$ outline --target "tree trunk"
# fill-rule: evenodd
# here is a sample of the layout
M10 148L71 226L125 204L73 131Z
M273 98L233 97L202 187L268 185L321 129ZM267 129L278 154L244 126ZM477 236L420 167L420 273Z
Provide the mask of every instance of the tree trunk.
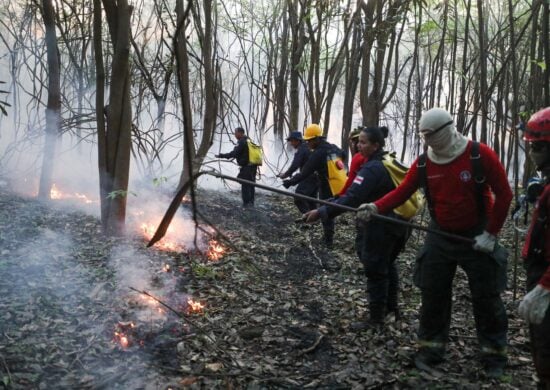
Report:
M487 143L487 130L488 108L488 98L486 93L487 89L487 61L485 28L485 24L483 6L483 0L477 0L478 16L479 49L480 72L479 83L480 95L479 103L481 107L481 118L480 141L483 143Z
M129 6L126 0L102 0L108 22L113 51L110 86L109 103L106 113L106 129L104 139L98 141L100 176L102 212L102 224L104 232L111 235L120 235L124 234L130 162L131 140L131 119L129 62L130 42L130 17L133 7ZM96 8L94 12L95 17L101 16ZM98 124L98 137L102 137L99 130ZM102 37L95 37L97 47L97 40ZM98 118L98 123L103 120Z
M52 185L54 164L56 153L57 145L60 138L60 113L61 105L60 82L60 63L55 26L55 11L51 0L42 0L42 11L45 28L45 36L47 52L48 70L48 98L46 112L46 122L45 141L43 159L38 196L43 199L49 199Z

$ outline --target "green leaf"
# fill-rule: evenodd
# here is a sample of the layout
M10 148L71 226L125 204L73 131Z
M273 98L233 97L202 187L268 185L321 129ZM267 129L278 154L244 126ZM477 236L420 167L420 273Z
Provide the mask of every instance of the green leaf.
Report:
M137 194L131 191L121 190L114 190L107 195L107 199L114 199L118 197L127 197L129 194L137 197Z
M159 186L163 183L167 182L168 181L167 177L163 176L161 176L161 177L153 179L153 185L155 186Z
M440 28L436 22L432 20L424 23L421 27L420 33L427 33L435 31Z

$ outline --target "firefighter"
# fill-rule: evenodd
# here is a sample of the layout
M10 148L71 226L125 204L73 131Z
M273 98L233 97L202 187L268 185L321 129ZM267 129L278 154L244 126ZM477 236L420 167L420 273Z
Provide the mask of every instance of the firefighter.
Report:
M343 187L338 196L343 196L347 190L352 184L363 164L367 161L367 157L360 153L358 145L359 139L360 134L363 127L357 127L350 133L349 140L350 149L352 156L349 168L348 177L346 182Z
M296 150L290 167L283 173L277 175L278 178L285 179L292 176L294 172L301 170L308 160L311 152L307 145L302 138L302 133L298 131L293 131L286 140L290 143L295 150ZM318 190L318 178L314 175L310 175L310 176L301 181L296 187L295 192L316 199ZM317 207L316 202L294 198L294 203L300 212L303 214Z
M234 132L234 135L237 140L237 144L231 152L227 153L221 153L214 156L217 158L223 158L230 159L235 158L240 168L239 173L236 177L246 180L254 182L256 181L257 170L258 166L250 163L249 160L249 152L247 140L248 138L245 133L245 130L241 127L237 127ZM243 205L244 208L254 208L255 192L255 187L248 184L242 184L241 190Z
M369 317L350 324L353 330L362 330L371 329L380 330L383 326L386 314L393 313L397 321L399 319L398 300L398 293L399 283L396 259L404 247L410 232L408 228L401 225L392 224L375 220L357 225L356 249L358 256L364 267L364 271L367 278L367 292L369 304ZM381 161L384 154L385 139L389 130L385 127L366 127L360 132L358 145L360 152L368 162L364 164L345 194L333 201L337 204L356 207L362 203L377 199L395 188L389 173ZM332 219L343 212L341 208L323 206L304 215L305 221L310 223L319 219L323 221ZM390 209L386 215L395 218L400 218Z
M283 185L286 189L307 179L312 175L316 175L319 185L319 198L325 200L333 197L337 193L333 193L329 181L329 175L327 163L329 156L333 154L337 155L343 159L343 152L336 146L327 142L323 136L321 127L314 123L307 126L304 132L303 138L312 152L308 160L301 169L299 173L283 181ZM333 249L334 229L335 224L333 219L323 221L324 243L328 249Z
M481 348L480 356L487 376L494 378L502 376L507 360L506 352L508 323L506 311L500 295L506 287L506 250L497 243L496 237L505 221L512 196L506 173L495 152L487 146L469 140L456 130L452 116L443 108L432 108L422 114L419 123L419 133L428 147L427 152L414 162L402 183L394 190L375 202L362 205L357 217L368 220L373 212L385 214L408 199L418 188L424 187L431 216L430 227L435 230L441 230L473 239L474 244L451 239L429 232L417 258L413 282L421 289L421 306L418 339L419 348L413 362L418 369L430 371L433 366L443 361L451 323L452 285L458 264L465 272L468 279L478 340Z
M538 389L550 389L550 314L547 310L550 302L550 228L548 222L548 216L550 212L550 187L549 183L550 175L550 106L532 115L526 126L524 138L529 144L529 154L536 167L542 174L544 187L536 205L522 252L527 277L526 286L528 291L519 306L519 313L529 324L532 356L539 380Z

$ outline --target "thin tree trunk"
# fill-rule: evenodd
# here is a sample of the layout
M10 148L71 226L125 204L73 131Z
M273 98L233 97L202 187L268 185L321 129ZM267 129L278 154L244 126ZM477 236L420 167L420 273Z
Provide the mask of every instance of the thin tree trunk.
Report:
M60 138L60 115L61 105L60 82L60 63L55 26L55 11L51 0L42 0L42 7L43 18L46 32L45 36L47 52L48 70L48 98L46 112L46 122L45 141L42 168L38 197L49 200L53 179L54 162L56 154L57 145Z
M485 24L483 6L483 0L477 0L478 16L479 50L480 71L479 84L480 93L479 96L479 103L481 107L481 124L480 141L483 143L487 143L487 130L488 108L488 97L486 93L487 89L487 62L485 28Z
M106 148L105 152L106 162L106 177L104 181L107 197L100 200L108 203L106 217L103 223L106 234L119 235L124 234L131 150L131 118L129 58L130 50L130 18L133 7L128 5L127 0L102 0L108 21L110 34L113 45L113 53L109 100L109 104L106 117Z

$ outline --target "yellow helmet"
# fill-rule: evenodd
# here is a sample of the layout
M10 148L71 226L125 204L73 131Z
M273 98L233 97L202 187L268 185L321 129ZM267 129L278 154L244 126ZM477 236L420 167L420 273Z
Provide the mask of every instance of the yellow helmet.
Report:
M312 123L306 127L303 138L305 140L309 140L317 137L321 137L322 135L322 130L320 126L318 124Z

